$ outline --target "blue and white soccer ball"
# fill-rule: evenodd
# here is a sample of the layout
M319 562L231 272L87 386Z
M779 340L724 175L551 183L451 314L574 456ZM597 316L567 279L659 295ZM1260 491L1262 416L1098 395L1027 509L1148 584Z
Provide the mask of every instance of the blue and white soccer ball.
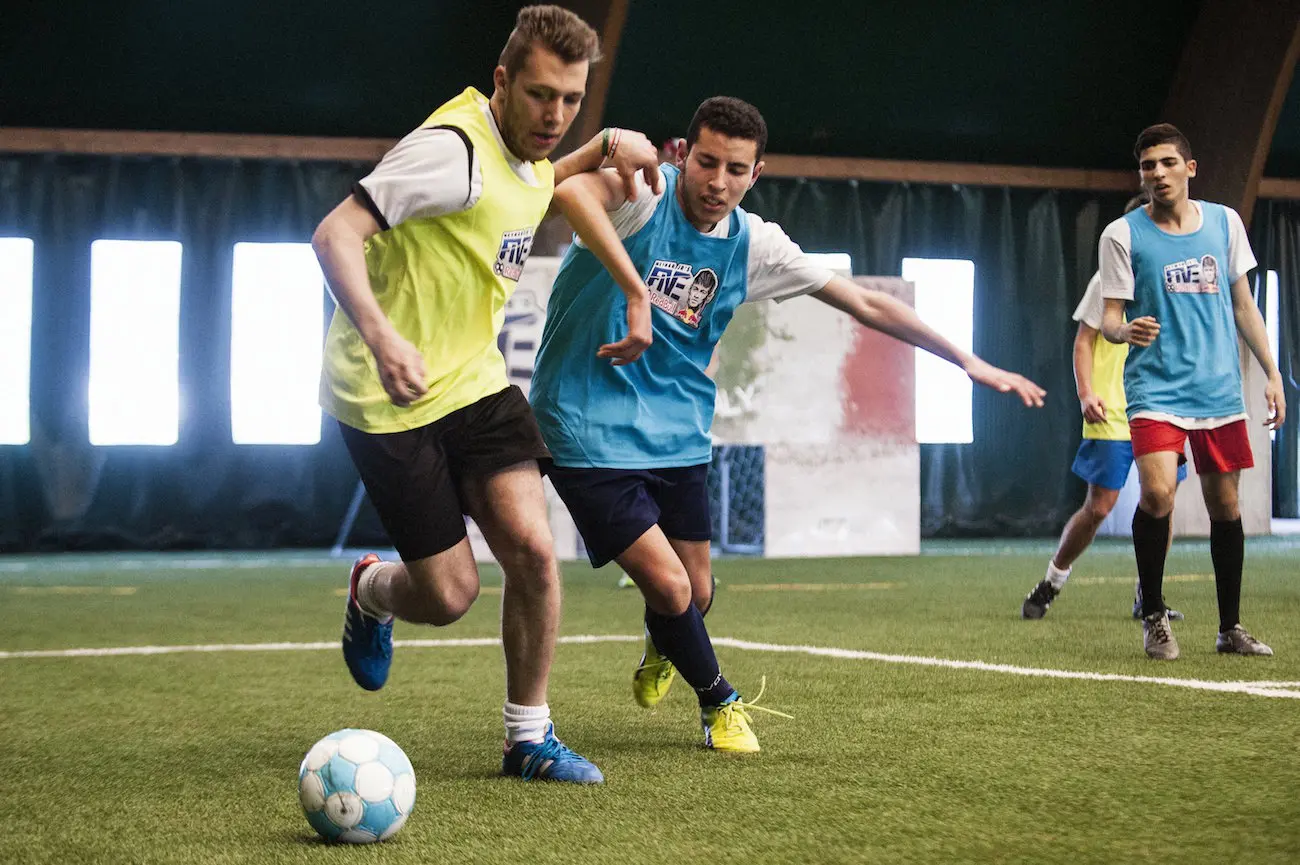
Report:
M307 820L318 833L328 840L352 843L371 843L389 838L404 825L414 805L416 788L412 765L402 749L386 736L370 730L345 729L330 734L316 743L304 757L299 771L299 797Z

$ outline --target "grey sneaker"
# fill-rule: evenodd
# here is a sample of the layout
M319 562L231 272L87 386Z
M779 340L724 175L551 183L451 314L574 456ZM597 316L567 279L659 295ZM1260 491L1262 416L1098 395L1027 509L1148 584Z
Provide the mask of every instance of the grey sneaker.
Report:
M1220 653L1232 653L1244 655L1273 656L1273 651L1270 647L1253 637L1238 624L1227 631L1219 633L1216 639L1216 651Z
M1135 598L1132 610L1132 619L1137 620L1142 619L1142 597L1140 581L1135 585ZM1169 607L1162 596L1162 603L1166 608L1167 615L1170 621L1182 621L1185 617L1183 613Z
M1050 605L1059 594L1059 590L1053 587L1047 579L1042 579L1026 597L1022 605L1022 619L1040 619L1044 617Z
M1145 651L1150 658L1161 660L1173 660L1179 658L1179 647L1170 627L1168 616L1164 610L1143 618L1142 623Z

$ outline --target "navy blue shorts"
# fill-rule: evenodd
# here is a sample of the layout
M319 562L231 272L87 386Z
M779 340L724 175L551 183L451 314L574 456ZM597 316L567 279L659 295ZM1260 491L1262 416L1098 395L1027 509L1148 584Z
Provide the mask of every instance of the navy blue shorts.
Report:
M601 567L618 557L656 523L668 538L689 541L707 541L712 537L707 484L709 463L685 467L654 469L578 468L557 466L545 460L542 467L569 511L586 545L589 560L594 567Z
M1076 475L1090 484L1109 490L1119 490L1123 488L1134 460L1133 448L1129 440L1103 440L1083 439L1071 468ZM1179 484L1187 478L1185 459L1180 456L1177 478Z

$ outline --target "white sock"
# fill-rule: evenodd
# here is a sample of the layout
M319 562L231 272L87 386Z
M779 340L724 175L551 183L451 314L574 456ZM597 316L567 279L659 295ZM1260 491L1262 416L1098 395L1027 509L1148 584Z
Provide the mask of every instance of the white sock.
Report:
M507 743L526 742L542 742L550 724L550 710L547 704L536 706L525 706L506 701L503 710L503 718L506 731L506 739Z
M358 577L356 598L358 604L365 613L381 620L386 620L392 618L391 603L391 578L401 564L396 562L380 561L366 567Z
M1063 587L1071 572L1072 568L1067 568L1063 570L1056 568L1053 561L1049 560L1045 578L1052 586L1055 590L1059 591Z

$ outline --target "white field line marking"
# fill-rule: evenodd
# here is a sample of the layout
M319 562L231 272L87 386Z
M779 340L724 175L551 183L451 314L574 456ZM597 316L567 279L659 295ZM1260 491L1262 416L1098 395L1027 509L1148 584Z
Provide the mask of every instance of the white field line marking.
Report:
M1256 681L1234 681L1222 682L1188 679L1031 668L977 661L966 661L920 656L895 655L866 651L811 646L762 643L720 637L713 640L715 645L745 650L800 654L830 658L980 671L1032 677L1108 682L1129 682L1276 698L1300 699L1300 682ZM130 656L195 653L338 650L339 641L118 647L51 650L0 651L0 660L19 659ZM498 638L395 640L394 646L408 648L494 647L501 645ZM558 638L560 644L636 643L644 640L642 635L579 635Z

